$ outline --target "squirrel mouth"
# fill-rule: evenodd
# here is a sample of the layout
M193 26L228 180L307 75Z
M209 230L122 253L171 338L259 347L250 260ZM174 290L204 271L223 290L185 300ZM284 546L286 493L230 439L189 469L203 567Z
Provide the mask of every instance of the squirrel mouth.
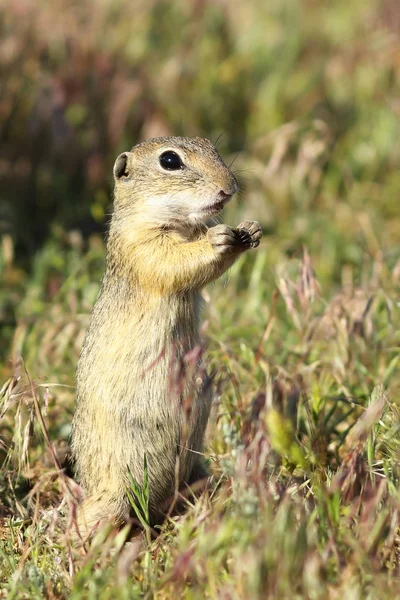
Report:
M232 198L232 194L226 194L225 192L221 191L220 191L217 196L216 201L212 204L204 208L203 211L208 214L216 214L220 212L224 207L227 202Z

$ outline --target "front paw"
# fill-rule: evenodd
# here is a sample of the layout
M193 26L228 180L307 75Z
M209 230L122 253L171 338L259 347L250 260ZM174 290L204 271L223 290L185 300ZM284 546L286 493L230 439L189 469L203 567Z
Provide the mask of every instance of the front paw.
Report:
M220 225L209 228L207 233L208 239L215 251L219 254L232 254L241 250L241 239L237 230L221 223Z
M240 237L242 244L246 249L259 247L260 240L262 236L262 231L261 227L259 223L255 221L244 221L237 227L237 231Z

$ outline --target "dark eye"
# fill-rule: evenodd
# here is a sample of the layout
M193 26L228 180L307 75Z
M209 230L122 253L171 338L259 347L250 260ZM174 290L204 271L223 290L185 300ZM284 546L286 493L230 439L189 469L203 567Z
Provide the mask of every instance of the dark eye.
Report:
M184 166L178 154L172 151L167 151L160 155L160 164L164 169L169 170L178 170L184 167Z

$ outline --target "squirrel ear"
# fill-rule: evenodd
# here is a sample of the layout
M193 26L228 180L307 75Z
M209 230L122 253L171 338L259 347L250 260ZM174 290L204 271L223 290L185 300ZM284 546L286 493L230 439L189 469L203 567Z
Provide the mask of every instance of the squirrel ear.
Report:
M129 177L128 160L128 153L121 153L117 158L115 162L113 171L115 179L120 179Z

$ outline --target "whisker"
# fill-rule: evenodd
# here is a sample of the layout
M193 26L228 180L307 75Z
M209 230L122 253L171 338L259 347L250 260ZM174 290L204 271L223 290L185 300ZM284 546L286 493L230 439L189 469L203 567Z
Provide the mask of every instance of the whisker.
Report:
M234 163L238 157L238 156L242 153L238 152L229 165L228 169L229 168L231 168Z
M251 181L251 179L242 175L236 175L235 173L235 176L239 182L242 181Z
M222 138L224 134L225 136L226 130L225 130L220 133L220 134L217 138L214 144L214 145L218 151L219 148L218 143L221 138Z
M252 172L255 170L253 169L248 168L246 169L235 169L231 171L235 174L235 175L242 172L246 172L248 171Z

